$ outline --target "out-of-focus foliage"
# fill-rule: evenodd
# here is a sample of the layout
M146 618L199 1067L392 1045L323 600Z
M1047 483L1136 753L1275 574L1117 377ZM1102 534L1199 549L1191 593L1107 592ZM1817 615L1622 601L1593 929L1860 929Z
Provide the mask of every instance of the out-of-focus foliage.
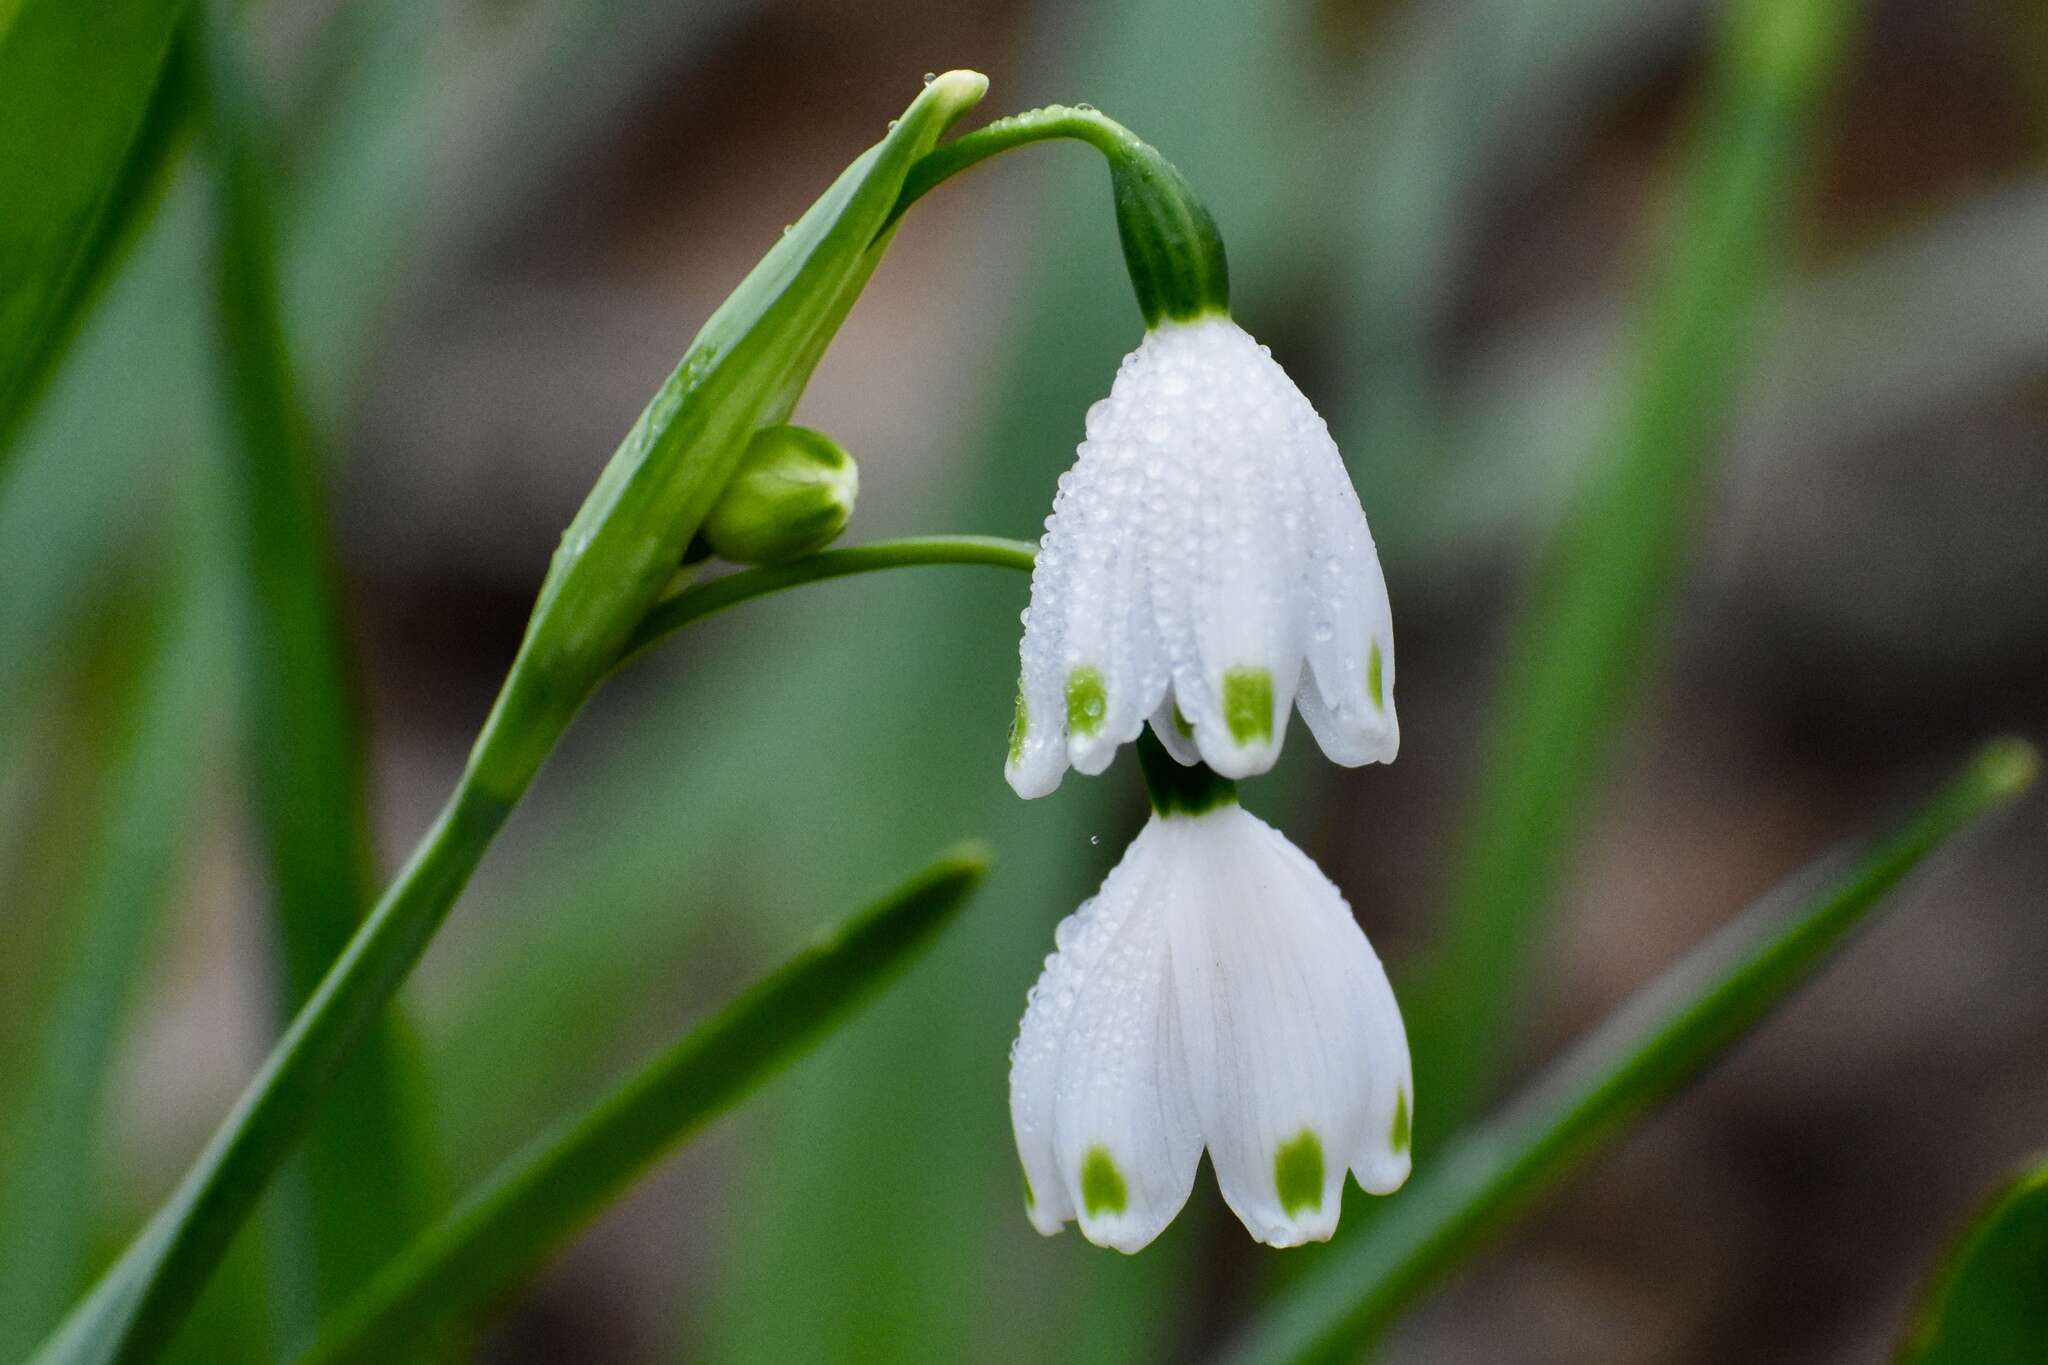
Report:
M985 852L965 848L947 855L867 909L830 931L583 1112L565 1119L490 1177L415 1242L324 1332L306 1362L383 1361L430 1338L442 1320L501 1297L660 1156L755 1088L885 986L949 924L988 869Z
M1895 834L1838 874L1831 859L1800 875L1695 950L1620 1010L1498 1118L1476 1125L1447 1145L1380 1220L1286 1290L1248 1327L1227 1358L1242 1363L1345 1359L1382 1333L1396 1312L1627 1120L1668 1095L1810 977L1895 885L1941 844L1988 811L2021 795L2036 778L2040 757L2022 741L1995 741Z
M1930 1287L1921 1318L1900 1357L1906 1365L1991 1365L1995 1362L2022 1362L2036 1357L2048 1339L2048 1163L2034 1167L2012 1181L1968 1229L1954 1255Z
M242 51L235 5L203 0L196 38L200 115L215 211L210 267L227 489L242 610L243 736L251 777L255 825L264 835L280 981L280 1027L310 997L376 898L359 724L332 568L323 459L303 402L281 308L275 197L275 148ZM285 1206L303 1214L308 1283L290 1302L298 1320L275 1325L283 1339L309 1336L318 1320L341 1306L414 1231L424 1190L417 1125L409 1109L402 1020L374 1027L338 1078L293 1175L304 1180L304 1197Z
M1407 742L1396 768L1330 778L1292 757L1279 778L1250 788L1337 876L1387 957L1418 1032L1440 1001L1406 966L1436 934L1446 829L1463 803L1500 583L1574 506L1639 386L1644 280L1715 8L1681 1L969 6L892 27L889 4L863 12L858 33L815 6L641 3L277 6L245 10L276 120L283 345L294 355L314 438L336 455L387 865L422 825L480 717L557 530L642 399L713 304L821 185L878 131L920 70L991 68L1000 110L1086 99L1131 124L1186 172L1217 212L1241 317L1300 377L1354 468L1388 567L1400 624ZM804 938L820 909L966 831L992 833L1002 870L930 963L680 1160L512 1302L485 1357L573 1348L686 1359L1191 1358L1250 1314L1278 1276L1327 1274L1307 1257L1255 1257L1228 1226L1205 1177L1186 1216L1137 1260L1099 1254L1073 1237L1041 1241L1018 1213L1002 1057L1053 926L1100 879L1143 807L1127 773L1024 806L999 781L1021 581L981 573L891 574L752 605L702 625L630 671L571 737L432 959L412 1005L432 1075L433 1117L457 1189L597 1094L625 1062ZM1904 446L1927 472L1925 503L1972 488L2023 520L2032 485L1976 459L1969 415L2001 403L2024 443L2048 354L2048 213L2032 154L1981 130L2002 115L1996 72L1956 79L1959 33L2043 89L2030 15L2002 29L1956 7L1881 6L1868 19L1916 52L1910 71L1852 47L1847 95L1751 265L1790 272L1727 357L1726 438L1689 453L1727 472L1683 512L1712 542L1647 597L1674 625L1678 677L1625 660L1643 689L1614 774L1640 797L1645 749L1672 765L1648 786L1691 797L1689 840L1610 810L1614 781L1588 768L1537 794L1596 827L1559 865L1574 918L1531 932L1503 969L1519 1063L1703 928L1671 926L1697 902L1739 903L1800 851L1860 825L1879 794L1981 729L1975 676L1915 673L1882 741L1839 739L1835 701L1967 638L2025 642L2027 545L1970 538L2019 590L1943 598L1962 547L1923 514L1902 520L1866 451ZM102 719L133 714L136 641L77 663L108 602L134 602L178 490L225 505L210 333L211 220L196 181L178 184L0 460L0 1112L13 1112L55 1028L129 749ZM1138 335L1097 164L1079 149L1010 156L918 206L815 395L869 483L853 537L938 531L1034 536L1089 404ZM1740 1073L1764 1083L1739 1129L1672 1159L1662 1144L1708 1121L1696 1106L1646 1143L1736 1224L1783 1205L1724 1169L1793 1131L1820 1161L1828 1102L1811 1082L1770 1088L1787 1039L1829 1049L1826 1077L1908 1116L1941 1081L1893 1086L1868 1069L1925 1048L1966 1079L1947 1042L1909 1024L2007 917L1978 881L1901 924L1953 934L1907 989L1859 953ZM189 1130L116 1132L138 1047L179 1029L206 941L185 906L160 943L93 988L150 997L142 1031L112 1010L89 1021L104 1059L65 1080L63 1113L103 1114L47 1187L89 1189L64 1233L98 1261L159 1194ZM213 734L249 682L225 627L231 520L203 518L213 626L175 775L132 789L134 818L184 821L195 904L251 900L246 843L195 817ZM1725 1324L1770 1295L1695 1276L1726 1304L1717 1336L1623 1247L1583 1240L1508 1284L1574 1316L1585 1331L1648 1323L1721 1358L1761 1348ZM181 1346L189 1360L270 1359L293 1345L288 1217L265 1220L239 1246ZM1912 1130L1859 1119L1830 1189L1927 1152ZM1380 1206L1354 1198L1329 1266L1386 1242L1431 1171L1420 1152L1417 1187ZM1737 595L1731 558L1821 621L1772 655L1756 645L1754 618L1792 608ZM1912 71L1945 79L1980 130L1886 126L1885 108L1925 110ZM1824 1258L1845 1278L1940 1193L1883 1204L1871 1234ZM1470 1349L1506 1354L1504 1327L1481 1312L1423 1326ZM1825 717L1787 709L1759 664L1818 676ZM2023 1026L2033 1005L2012 988L1972 997L1970 1027ZM1874 207L1857 197L1873 139L1912 194ZM443 546L431 499L386 512L377 489L435 490L466 505ZM1941 630L1873 645L1871 622L1897 631L1896 609L1928 596ZM1757 538L1755 498L1796 530L1793 554ZM1819 1326L1892 1313L1831 1292ZM211 958L206 990L235 997L251 968ZM898 36L854 76L830 50ZM493 338L465 368L444 364L471 324ZM1818 650L1834 630L1858 642L1838 678ZM1955 1120L1983 1161L2001 1123ZM1807 491L1831 457L1845 468L1823 506ZM2031 865L1999 850L2010 890ZM1857 550L1826 563L1825 528Z
M58 0L15 0L0 9L0 254L0 471L5 471L11 441L137 225L153 204L186 114L184 84L168 58L179 21L191 0L121 0L85 7Z

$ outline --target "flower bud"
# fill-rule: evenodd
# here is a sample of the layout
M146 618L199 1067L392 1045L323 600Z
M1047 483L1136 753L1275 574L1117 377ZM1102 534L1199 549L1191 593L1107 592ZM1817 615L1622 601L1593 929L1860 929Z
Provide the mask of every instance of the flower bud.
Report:
M795 425L781 424L764 428L753 436L734 475L703 524L700 534L716 555L738 564L762 564L786 561L822 549L841 534L853 511L858 487L857 467L850 454L823 433Z

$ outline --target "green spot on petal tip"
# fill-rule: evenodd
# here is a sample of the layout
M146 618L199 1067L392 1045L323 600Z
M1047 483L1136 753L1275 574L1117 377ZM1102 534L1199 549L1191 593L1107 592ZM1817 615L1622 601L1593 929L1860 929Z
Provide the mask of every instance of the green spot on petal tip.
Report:
M1028 1173L1024 1173L1023 1178L1023 1185L1025 1201L1027 1210L1035 1209L1036 1202L1035 1195Z
M1066 696L1069 732L1084 736L1092 736L1101 729L1106 713L1106 687L1100 673L1092 667L1083 665L1071 670L1066 685Z
M1382 654L1379 643L1375 640L1371 642L1368 655L1366 681L1369 696L1375 709L1383 711L1385 709Z
M1223 716L1226 727L1238 744L1244 745L1259 741L1271 741L1273 734L1273 689L1270 671L1262 668L1241 667L1228 670L1223 677Z
M1128 1206L1127 1183L1105 1146L1097 1145L1090 1148L1084 1158L1081 1171L1081 1191L1083 1207L1088 1214L1097 1215L1105 1212L1121 1214Z
M1399 1090L1397 1097L1389 1135L1390 1145L1396 1154L1407 1153L1411 1142L1411 1118L1406 1090Z
M1320 1209L1324 1194L1325 1160L1320 1140L1313 1130L1304 1129L1295 1138L1277 1148L1274 1161L1275 1186L1282 1207L1289 1216Z
M1020 685L1016 700L1012 726L1008 743L1008 760L1013 765L1020 761L1028 732L1029 718L1028 708Z
M1172 705L1171 718L1172 725L1181 738L1192 739L1193 735L1193 726L1179 706L1177 702Z

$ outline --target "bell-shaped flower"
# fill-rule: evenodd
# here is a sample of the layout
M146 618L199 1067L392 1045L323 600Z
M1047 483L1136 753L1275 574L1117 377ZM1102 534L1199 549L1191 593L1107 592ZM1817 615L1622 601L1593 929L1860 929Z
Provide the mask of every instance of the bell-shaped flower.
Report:
M1035 797L1055 789L1067 766L1099 774L1148 721L1175 757L1236 779L1268 770L1277 756L1294 705L1329 758L1346 766L1393 759L1398 748L1391 621L1385 583L1364 514L1327 426L1267 350L1224 314L1159 322L1124 361L1108 398L1090 408L1076 464L1062 476L1034 571L1021 649L1021 683L1005 774L1020 796Z
M1411 1070L1403 1022L1384 971L1337 888L1284 835L1227 799L1208 810L1154 815L1094 897L1058 926L1054 952L1032 992L1011 1058L1011 1104L1031 1223L1048 1236L1076 1218L1089 1241L1130 1253L1147 1245L1184 1205L1205 1147L1226 1201L1256 1239L1280 1247L1329 1238L1337 1224L1346 1170L1369 1192L1389 1193L1410 1171Z

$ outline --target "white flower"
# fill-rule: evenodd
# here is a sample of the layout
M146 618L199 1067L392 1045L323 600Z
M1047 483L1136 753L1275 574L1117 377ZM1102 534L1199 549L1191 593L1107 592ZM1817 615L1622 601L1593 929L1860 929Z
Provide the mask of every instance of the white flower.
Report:
M1363 511L1324 422L1264 347L1225 316L1161 324L1125 359L1108 398L1091 407L1076 465L1063 476L1039 551L1021 648L1022 676L1006 774L1018 794L1031 798L1054 790L1069 765L1098 774L1148 720L1175 757L1237 779L1268 770L1277 757L1294 702L1326 755L1345 766L1393 759L1398 748L1391 621L1385 584Z
M1031 1222L1048 1236L1075 1218L1090 1241L1131 1253L1149 1244L1186 1202L1202 1149L1208 1149L1224 1198L1256 1239L1279 1247L1328 1238L1336 1226L1347 1167L1368 1192L1391 1193L1408 1176L1412 1085L1405 1031L1385 973L1339 891L1284 835L1230 802L1202 814L1155 815L1093 898L1058 926L1055 951L1031 994L1011 1060L1011 1105Z

